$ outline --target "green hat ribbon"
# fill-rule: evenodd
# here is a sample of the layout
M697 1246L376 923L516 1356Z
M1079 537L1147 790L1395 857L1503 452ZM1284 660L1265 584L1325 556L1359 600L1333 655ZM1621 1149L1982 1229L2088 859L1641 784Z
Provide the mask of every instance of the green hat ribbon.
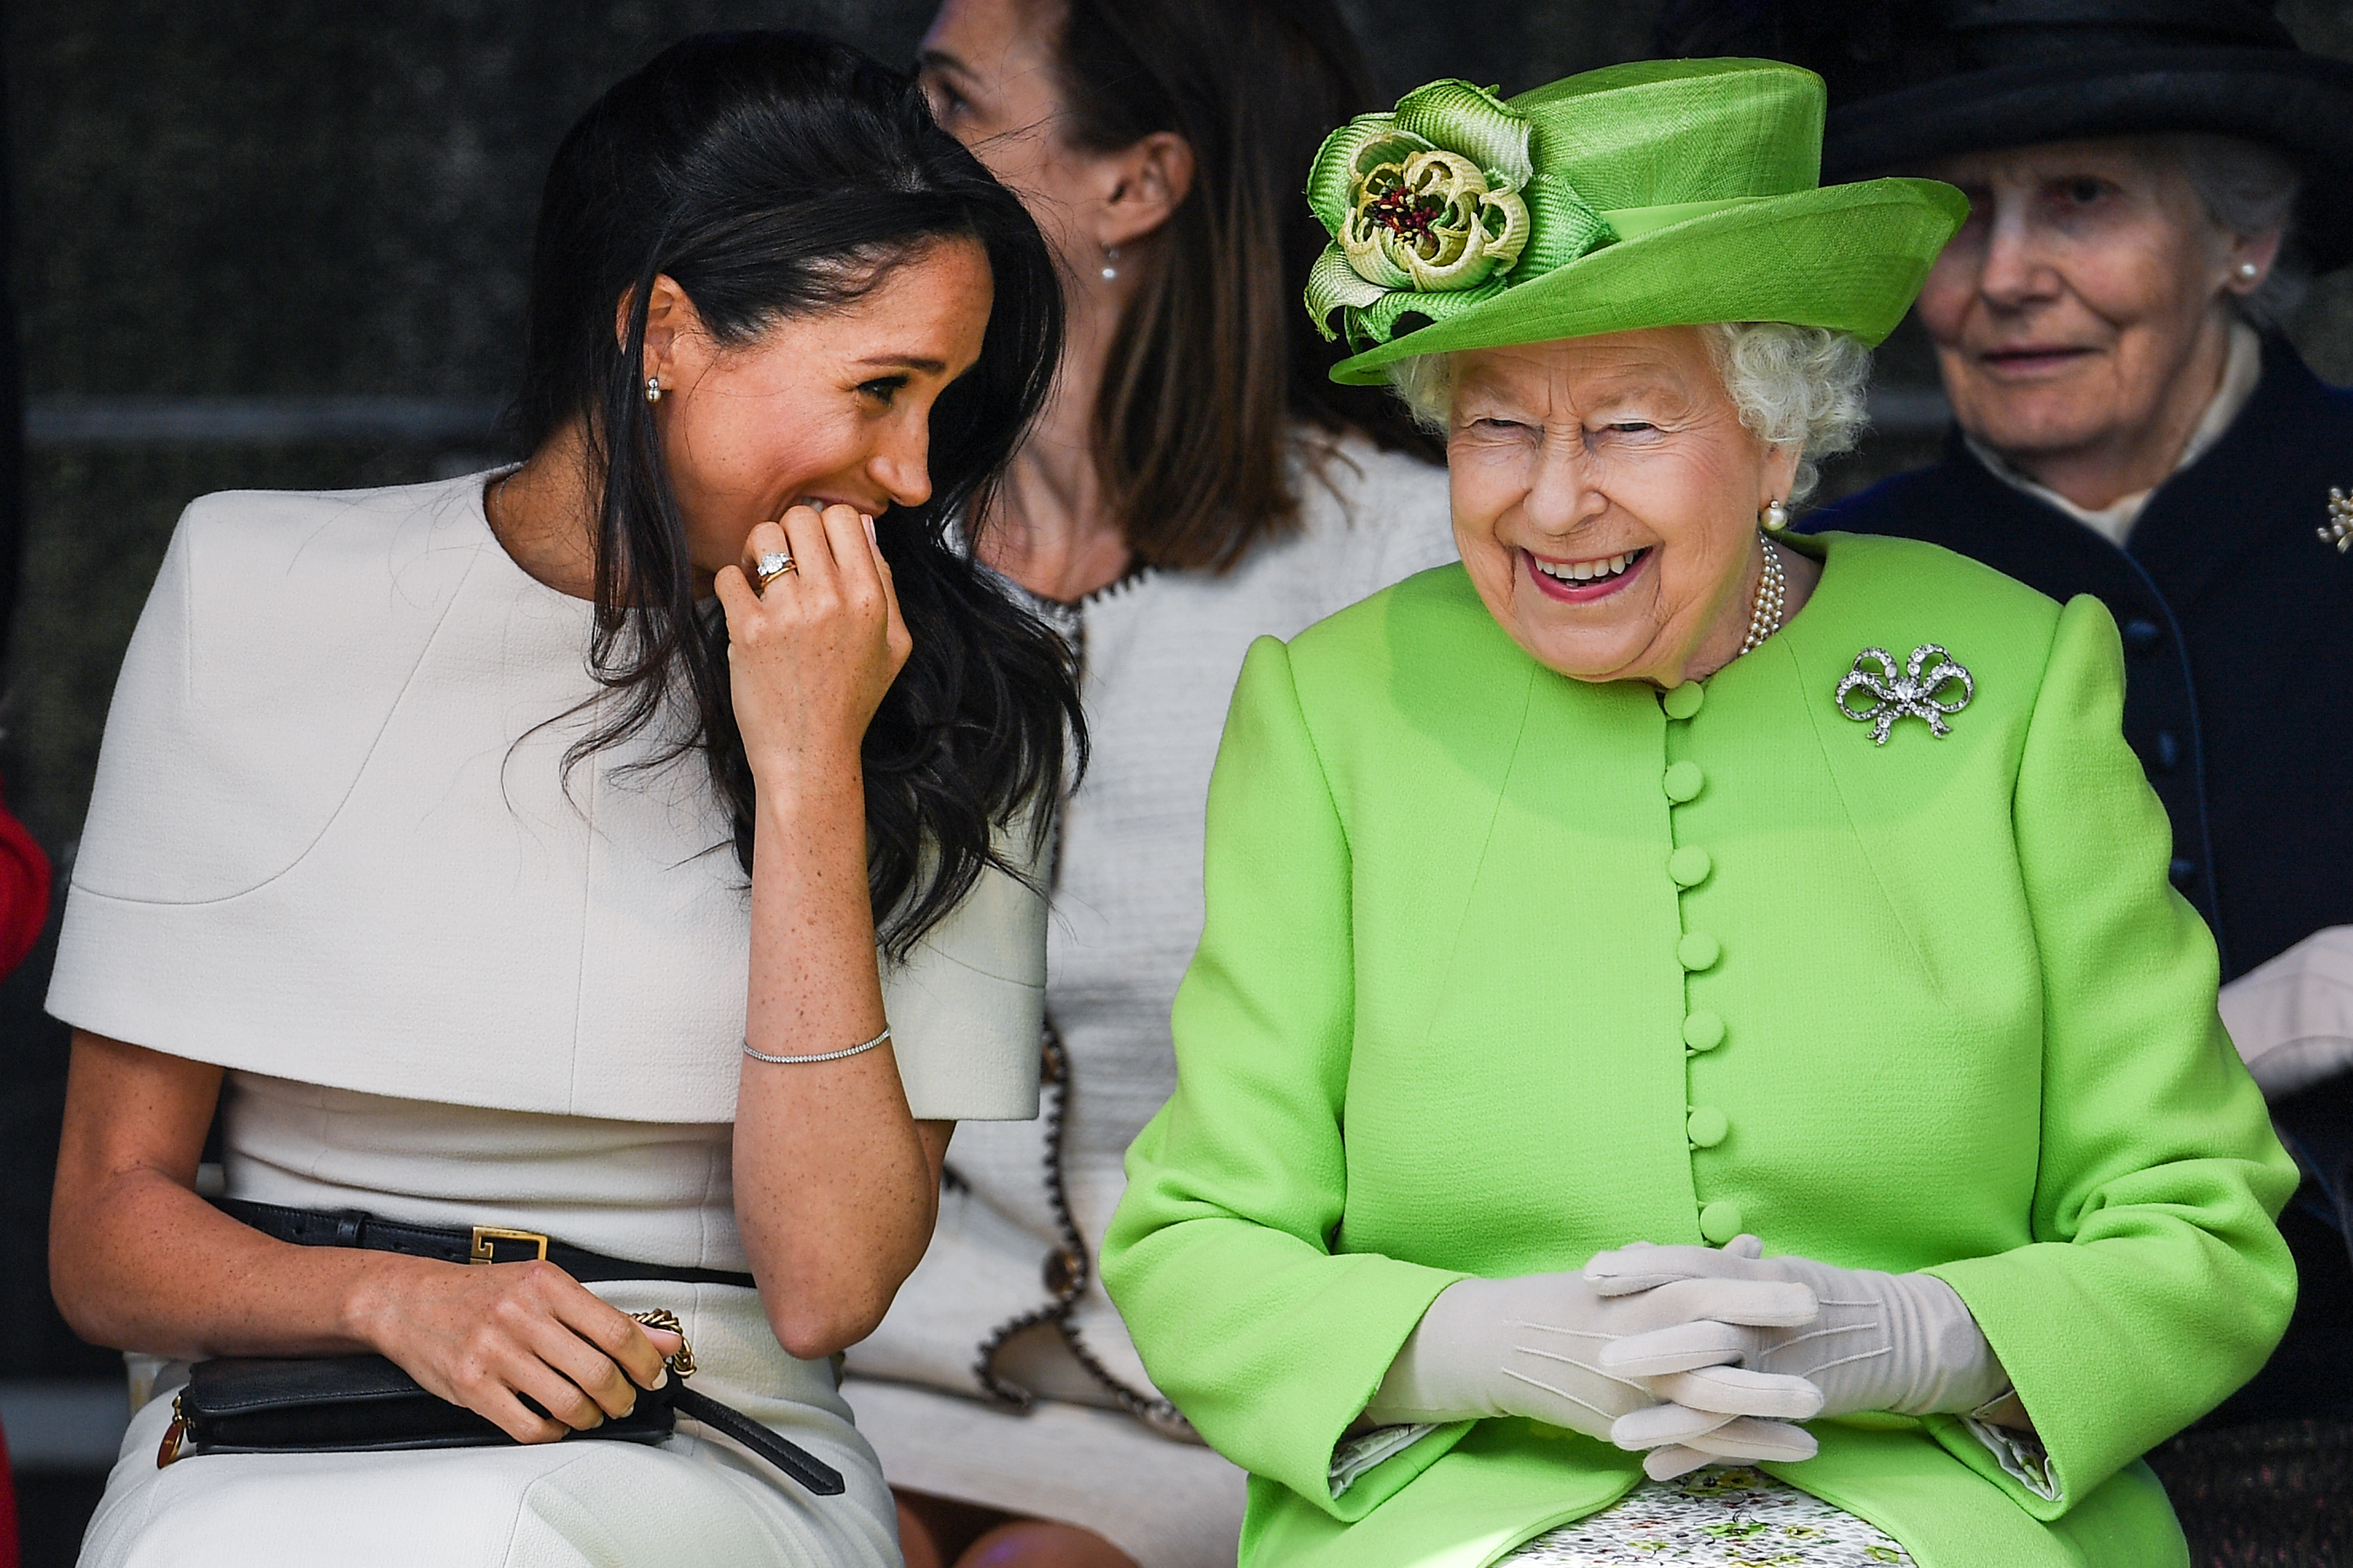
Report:
M1451 79L1433 82L1401 98L1394 112L1361 115L1326 137L1311 168L1306 195L1332 239L1311 270L1304 293L1307 308L1327 341L1345 331L1359 350L1389 341L1399 318L1409 313L1439 321L1503 293L1519 272L1538 275L1614 242L1748 201L1742 197L1599 212L1565 177L1535 173L1532 122L1486 89Z

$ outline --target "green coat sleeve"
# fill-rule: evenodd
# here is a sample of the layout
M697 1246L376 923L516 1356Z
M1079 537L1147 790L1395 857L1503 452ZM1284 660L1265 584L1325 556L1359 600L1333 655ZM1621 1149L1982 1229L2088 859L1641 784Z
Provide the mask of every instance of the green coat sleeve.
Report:
M2055 1519L2134 1458L2202 1415L2258 1370L2285 1329L2296 1288L2293 1262L2273 1222L2297 1179L2216 1013L2217 960L2209 931L2168 882L2169 825L2120 728L2124 674L2116 625L2098 600L2079 596L2063 610L2019 763L2012 813L2017 851L2042 972L2044 1016L2040 1163L2030 1246L1931 1269L1962 1295L2010 1374L2048 1453L2058 1498L2048 1500L2010 1479L1960 1422L1932 1422L1937 1439L2039 1518Z
M1341 1119L1351 1058L1354 993L1349 846L1296 693L1286 648L1270 637L1252 646L1240 679L1209 791L1205 871L1207 926L1173 1010L1178 1089L1128 1152L1128 1191L1106 1235L1102 1272L1154 1379L1218 1450L1253 1473L1277 1480L1345 1521L1359 1519L1444 1453L1468 1425L1437 1433L1366 1474L1335 1501L1326 1480L1334 1446L1359 1415L1431 1300L1461 1276L1379 1256L1333 1253L1347 1190Z

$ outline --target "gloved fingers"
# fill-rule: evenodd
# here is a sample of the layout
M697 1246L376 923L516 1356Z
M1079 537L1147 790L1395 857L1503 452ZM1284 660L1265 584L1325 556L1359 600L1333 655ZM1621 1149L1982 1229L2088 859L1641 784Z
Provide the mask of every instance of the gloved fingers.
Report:
M1667 1282L1646 1293L1638 1305L1630 1304L1632 1317L1649 1319L1657 1329L1702 1319L1756 1327L1794 1327L1815 1322L1820 1315L1819 1300L1810 1288L1794 1280L1760 1279L1687 1279Z
M1585 1280L1599 1295L1614 1296L1651 1289L1678 1279L1756 1277L1749 1266L1761 1258L1761 1243L1735 1251L1733 1247L1756 1238L1743 1237L1723 1250L1686 1244L1662 1246L1638 1244L1595 1254L1583 1269Z
M1735 1237L1721 1249L1725 1256L1741 1258L1745 1260L1757 1260L1762 1258L1762 1238L1753 1234L1744 1234Z
M1754 1342L1754 1333L1746 1328L1712 1319L1702 1319L1622 1337L1605 1345L1596 1358L1600 1367L1610 1373L1627 1376L1652 1376L1736 1363Z
M1609 1440L1623 1450L1639 1451L1671 1444L1688 1444L1736 1418L1731 1415L1697 1410L1672 1404L1648 1405L1619 1416L1609 1427Z
M1711 1456L1712 1461L1739 1460L1797 1461L1813 1458L1819 1450L1817 1441L1804 1428L1785 1423L1743 1417L1736 1419L1689 1440L1685 1446Z
M1664 1482L1718 1461L1715 1457L1684 1446L1668 1446L1652 1449L1644 1456L1643 1469L1651 1479Z
M1738 1367L1717 1365L1644 1380L1654 1395L1694 1409L1731 1415L1800 1420L1811 1418L1822 1410L1825 1395L1819 1386L1804 1377L1756 1372Z

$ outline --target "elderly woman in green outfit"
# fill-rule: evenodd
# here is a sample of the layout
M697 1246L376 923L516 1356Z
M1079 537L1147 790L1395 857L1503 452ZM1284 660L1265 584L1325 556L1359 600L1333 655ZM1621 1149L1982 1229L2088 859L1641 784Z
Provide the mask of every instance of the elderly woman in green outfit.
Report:
M1867 361L1965 211L1957 192L1923 180L1817 187L1821 87L1809 72L1754 61L1675 61L1589 72L1509 100L1441 82L1334 134L1309 189L1335 238L1309 301L1362 350L1336 375L1391 382L1448 433L1460 565L1421 574L1248 660L1209 800L1207 931L1174 1014L1181 1087L1135 1143L1103 1270L1155 1381L1253 1480L1242 1562L1423 1567L1653 1561L2131 1568L2187 1562L2180 1532L2142 1454L2259 1368L2288 1317L2295 1276L2272 1219L2295 1180L2216 1016L2213 943L2167 879L2167 822L2122 734L2119 637L2098 601L2061 605L1937 547L1895 539L1778 534L1813 468L1859 426Z

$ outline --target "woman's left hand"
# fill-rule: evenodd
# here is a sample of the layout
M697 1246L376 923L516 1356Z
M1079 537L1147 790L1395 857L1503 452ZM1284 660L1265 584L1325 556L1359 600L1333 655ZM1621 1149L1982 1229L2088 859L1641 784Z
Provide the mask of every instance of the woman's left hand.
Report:
M913 647L871 519L840 503L823 510L796 505L779 521L759 524L746 538L743 563L720 570L714 583L729 624L732 701L754 776L763 782L834 775L845 762L855 763L866 728ZM781 552L794 566L757 592L753 584L761 556Z

